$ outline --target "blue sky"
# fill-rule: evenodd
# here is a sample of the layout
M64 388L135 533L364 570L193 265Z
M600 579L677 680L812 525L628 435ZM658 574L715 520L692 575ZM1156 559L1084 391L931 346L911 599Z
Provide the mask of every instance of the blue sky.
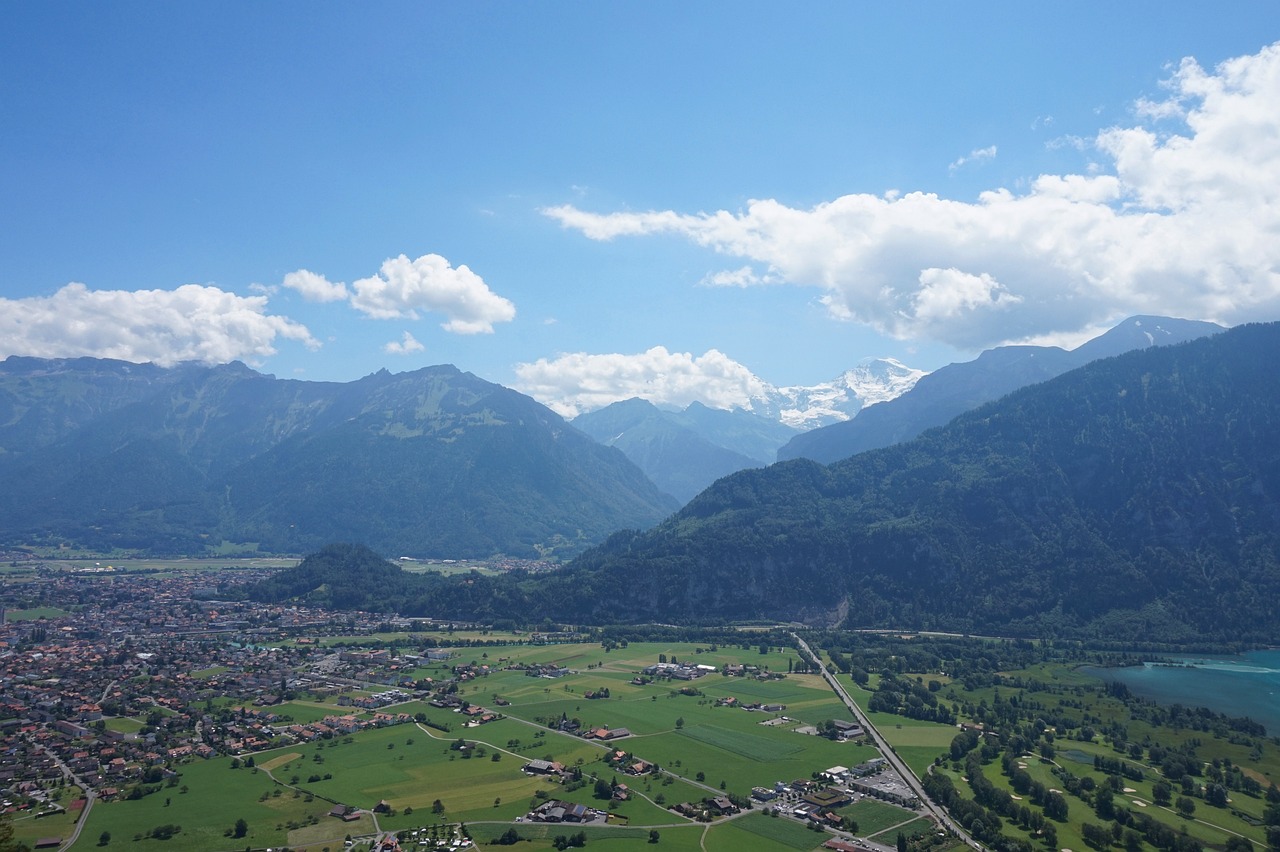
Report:
M86 3L11 5L0 33L0 354L247 362L279 377L347 381L384 367L396 372L444 362L527 392L569 414L608 396L733 402L754 383L816 384L872 356L929 370L1011 340L1072 344L1132 313L1159 313L1231 323L1280 318L1280 46L1280 7L1273 3L874 4Z

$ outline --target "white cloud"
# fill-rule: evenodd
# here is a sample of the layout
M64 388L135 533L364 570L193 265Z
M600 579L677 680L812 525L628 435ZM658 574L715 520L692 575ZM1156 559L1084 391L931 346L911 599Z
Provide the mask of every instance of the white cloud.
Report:
M743 288L760 284L775 283L779 280L775 276L767 275L763 276L750 266L744 266L734 270L723 270L708 274L699 282L703 285L713 287L734 287Z
M379 275L358 280L352 284L351 305L371 317L381 319L400 318L419 319L419 310L443 313L449 320L441 325L447 331L463 334L491 333L495 322L511 321L515 315L515 307L510 301L492 292L482 278L463 265L453 268L445 258L435 254L428 254L412 260L403 254L383 262Z
M404 331L401 341L391 341L385 344L383 349L386 353L396 355L407 355L424 351L424 345L414 338L414 336L408 331Z
M992 145L981 149L974 149L967 155L959 158L949 165L949 171L953 172L967 164L994 159L997 154L997 146Z
M329 302L347 299L349 294L345 284L341 282L334 283L329 281L323 276L305 269L299 269L286 275L281 283L284 287L298 291L307 301L320 302Z
M660 346L638 354L598 354L576 353L516 365L517 388L568 418L622 400L638 397L660 404L684 407L696 400L716 409L743 406L766 391L767 385L744 366L713 349L699 357L688 353L673 353Z
M240 296L211 286L185 285L172 290L94 291L79 283L69 283L51 296L0 300L0 353L54 358L87 356L156 363L165 366L189 360L220 364L241 358L255 364L276 352L274 344L277 338L299 341L312 350L320 346L304 326L285 317L267 314L267 296Z
M912 312L915 321L922 326L927 335L933 326L947 326L952 335L956 335L956 326L969 322L978 325L979 332L987 320L987 313L994 311L1006 311L1021 301L1021 297L1009 295L1004 287L987 274L972 275L953 268L945 269L932 268L921 271L919 278L920 288L912 299Z
M905 339L931 339L970 349L1070 332L1131 313L1170 314L1233 323L1280 314L1280 148L1280 43L1208 70L1185 59L1167 82L1169 97L1163 102L1140 101L1134 115L1160 124L1106 128L1081 145L1101 162L1085 174L1041 175L1018 192L995 188L969 203L922 192L890 195L851 194L802 210L771 200L753 200L742 210L692 214L669 211L594 214L569 205L543 210L544 214L596 241L664 233L677 235L730 257L765 266L782 281L820 289L830 314ZM753 283L745 274L732 283Z

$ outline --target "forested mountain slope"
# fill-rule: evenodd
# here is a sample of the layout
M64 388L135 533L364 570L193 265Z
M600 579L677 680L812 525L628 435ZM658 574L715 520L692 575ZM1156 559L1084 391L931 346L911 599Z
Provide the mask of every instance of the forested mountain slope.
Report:
M240 365L159 367L89 359L54 361L9 358L0 367L0 478L11 485L0 494L0 537L11 543L72 543L104 551L115 547L192 554L228 541L232 549L302 552L341 537L364 541L385 552L451 557L574 553L620 527L651 525L677 506L618 451L600 446L533 399L445 365L396 375L383 371L346 384L279 380Z
M1280 325L1245 326L1191 343L1132 352L1089 365L977 409L910 442L856 456L828 467L802 459L729 476L695 498L682 511L646 533L617 534L558 579L560 607L567 614L590 620L794 618L855 626L889 626L1011 633L1180 638L1215 636L1274 637L1280 618L1273 604L1280 594L1280 381L1273 367L1280 355Z

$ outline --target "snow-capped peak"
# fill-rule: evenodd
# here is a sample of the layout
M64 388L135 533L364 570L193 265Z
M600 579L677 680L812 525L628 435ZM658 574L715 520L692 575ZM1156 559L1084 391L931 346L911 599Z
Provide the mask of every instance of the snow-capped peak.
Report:
M832 380L812 386L768 387L762 396L752 400L752 412L775 418L794 428L806 430L850 419L864 407L893 399L911 389L926 372L908 367L893 359L866 359Z

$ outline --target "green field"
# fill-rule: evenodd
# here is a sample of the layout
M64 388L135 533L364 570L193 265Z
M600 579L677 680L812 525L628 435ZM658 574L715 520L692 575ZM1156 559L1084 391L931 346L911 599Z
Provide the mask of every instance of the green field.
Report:
M144 727L145 722L136 718L126 717L106 718L104 721L105 729L127 734L132 733L136 733Z
M839 809L838 814L852 818L858 825L858 835L868 837L917 818L915 813L893 805L871 799L864 798L855 803Z
M688 737L753 761L764 762L775 762L802 751L802 744L794 741L785 742L712 725L699 725L684 728L679 731L680 736Z
M766 816L762 814L753 814L727 822L710 832L706 845L707 852L740 852L783 849L810 850L820 846L829 835L811 830L798 822L787 818Z
M905 837L909 838L917 834L923 834L936 829L935 823L931 819L917 818L906 823L886 830L878 836L868 836L872 840L887 845L893 845L899 833Z
M4 617L7 621L30 621L42 619L54 619L69 615L66 610L46 606L26 609L13 609L5 610Z
M183 828L171 844L198 852L244 847L224 834L241 817L251 825L248 845L340 849L344 835L373 831L370 816L350 825L326 816L334 801L368 810L385 800L392 810L377 817L381 830L399 830L464 821L482 842L515 825L531 841L520 848L546 849L556 834L577 833L575 826L543 826L513 822L547 797L608 809L619 825L588 829L592 847L623 850L648 848L648 829L658 828L663 849L743 850L817 847L825 837L789 820L753 815L707 827L677 815L666 807L726 791L747 797L750 787L809 776L834 764L853 765L877 754L872 748L797 733L797 727L851 715L816 676L792 674L777 680L736 679L717 672L689 682L632 683L642 668L665 656L722 667L726 662L744 662L785 672L795 656L784 651L649 643L608 650L593 642L567 645L460 648L449 662L423 666L423 674L443 679L458 662L488 662L491 673L459 686L459 697L504 713L506 718L473 728L462 715L416 701L390 708L391 712L423 713L433 726L403 724L309 744L296 744L254 755L256 768L232 769L229 757L183 765L179 781L141 799L95 804L78 847L90 847L104 830L112 834L109 847L137 849L133 837L170 822ZM293 700L270 709L299 723L352 711L329 699ZM579 718L585 727L629 728L634 736L606 744L546 729L544 722ZM532 758L552 759L581 769L585 783L575 790L522 770ZM616 749L661 765L671 775L632 778L604 761ZM631 798L610 804L593 798L595 777L627 783ZM555 662L574 672L558 679L528 677L516 664ZM731 696L742 702L785 704L782 713L752 712L716 703ZM610 698L586 700L585 692L607 688ZM451 747L461 738L473 747L463 752ZM132 726L137 720L112 720Z
M188 793L180 792L181 787L165 787L137 801L98 802L93 807L77 848L94 846L104 830L112 836L107 849L140 849L133 837L162 825L179 825L183 830L167 845L199 852L234 848L224 832L233 827L237 819L244 819L250 826L249 834L240 844L258 847L284 845L288 840L290 822L302 822L311 816L333 823L333 839L340 845L342 837L352 829L325 816L332 805L319 799L309 802L286 791L276 798L270 797L276 787L266 773L243 769L232 770L228 758L186 764L181 769L180 785L188 786ZM264 792L269 796L265 801L259 799Z

